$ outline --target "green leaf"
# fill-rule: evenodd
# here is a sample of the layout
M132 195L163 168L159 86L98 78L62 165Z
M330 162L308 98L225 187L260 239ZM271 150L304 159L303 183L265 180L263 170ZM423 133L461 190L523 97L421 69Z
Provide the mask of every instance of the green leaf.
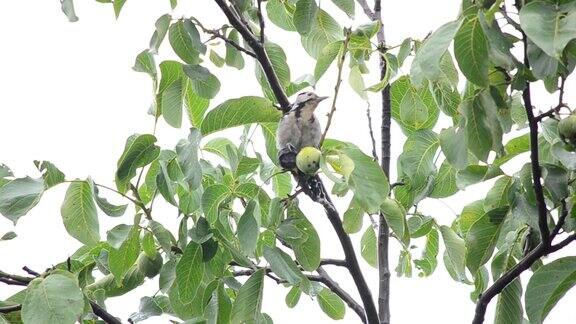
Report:
M141 135L136 134L128 138L124 151L117 164L116 179L116 186L120 192L125 193L128 189L130 180L136 176L136 170L147 165L157 158L160 152L160 148L154 144L156 140L155 136L147 134Z
M439 145L438 135L430 130L418 130L409 136L404 145L403 150L398 162L401 173L404 180L409 180L414 192L420 194L426 194L427 187L436 171L436 167L434 161Z
M316 20L311 29L310 32L301 38L302 45L308 54L314 58L318 59L323 49L329 44L343 39L342 29L336 20L329 15L326 11L319 9L316 16Z
M39 161L35 160L34 163L38 170L42 172L42 176L46 190L52 187L65 181L65 177L64 173L59 170L55 165L50 162L46 161Z
M377 267L377 240L374 228L371 226L369 226L364 233L361 239L361 254L365 261L370 265L375 268Z
M355 195L358 203L367 213L373 213L378 211L382 203L388 195L389 191L389 182L381 168L373 158L365 154L357 147L353 145L348 145L343 150L346 155L354 162L354 168L349 177L348 183Z
M335 320L343 319L345 315L346 309L345 305L341 298L330 290L325 288L324 288L318 293L317 297L318 303L320 307L326 315Z
M356 65L350 69L350 72L348 80L350 85L355 92L364 100L368 100L368 98L366 92L366 86L363 79L360 69L358 65Z
M214 98L219 91L221 86L220 82L216 76L211 73L208 69L199 65L187 65L183 67L183 72L187 75L190 80L193 89L196 94L203 98L210 99Z
M521 298L522 298L522 285L519 277L506 286L506 287L498 296L496 307L494 323L497 324L523 324L523 310ZM514 247L510 247L507 251L495 257L492 266L494 266L494 263L499 256L503 261L501 272L507 271L517 264L511 254ZM494 268L493 268L491 273L495 273Z
M467 16L464 20L454 39L454 54L461 71L468 80L480 87L487 87L489 82L488 77L488 69L489 65L488 52L488 45L486 37L479 20L478 16Z
M166 35L168 31L172 17L168 13L158 18L155 24L155 31L152 36L150 42L149 46L150 50L153 54L157 54L158 50Z
M421 71L424 77L430 81L436 81L440 78L442 73L440 63L442 57L447 50L462 22L458 20L443 25L430 35L418 50L412 64L411 73L411 77L414 84L422 85L422 80L415 80L415 76L419 75L418 73L414 73L415 70Z
M432 198L444 198L449 197L455 194L459 190L456 183L456 169L450 164L445 160L442 164L434 180L433 189L429 196Z
M439 110L428 87L415 88L411 83L409 77L403 76L391 84L391 94L392 116L397 123L401 126L404 133L409 134L420 129L430 129L435 125L439 115Z
M199 55L200 53L204 54L206 51L206 46L202 43L198 31L193 23L188 19L180 20L170 26L169 31L169 41L175 53L185 62L189 64L197 64L200 62Z
M293 19L294 25L296 29L300 34L305 35L309 33L315 21L318 8L316 4L315 0L298 0L296 3L295 10L293 15Z
M487 212L471 226L466 237L466 247L467 251L466 258L466 265L472 273L476 273L480 267L486 263L491 257L497 242L498 237L500 233L501 225L509 209L507 206L494 209Z
M211 61L215 66L219 67L223 67L225 63L225 59L218 54L215 50L211 49L209 53L209 57Z
M523 6L520 11L520 23L523 30L530 39L548 55L555 58L560 58L566 46L572 39L576 38L576 5L572 2L566 2L560 5L544 1L533 1Z
M218 220L219 206L230 194L229 188L227 186L220 184L215 184L206 188L202 196L202 208L204 212L205 216L209 223L214 224Z
M272 67L278 78L278 80L283 88L287 88L290 84L291 77L286 55L281 46L271 42L266 42L264 48L271 62ZM260 65L255 65L255 71L258 82L261 86L266 97L272 100L276 99L269 85L268 80L264 71Z
M293 23L293 13L294 9L291 3L278 0L267 0L266 3L266 11L271 22L283 29L289 31L295 31L296 29Z
M436 228L432 228L426 237L426 244L424 250L420 259L414 260L415 265L421 270L420 277L428 276L433 273L437 265L437 257L439 250L439 240L438 231Z
M442 151L446 157L446 160L453 166L458 169L464 169L468 164L468 152L466 144L465 137L464 128L460 127L457 131L454 126L450 128L442 130L439 135L440 144Z
M464 169L457 172L456 179L457 184L458 188L463 189L470 185L478 183L487 180L503 174L503 171L498 167L489 166L483 165L470 165Z
M508 141L504 146L505 154L502 156L497 158L492 164L496 166L500 166L511 160L513 158L521 154L530 150L530 139L529 134L525 134L514 138Z
M31 281L26 290L26 296L23 302L21 311L22 321L26 323L45 324L51 324L55 323L70 324L74 323L79 319L83 312L84 308L84 297L77 281L69 276L60 273L56 273L44 278L37 278Z
M503 176L497 180L492 188L488 192L484 201L484 207L485 211L489 211L499 207L509 206L513 205L513 196L515 192L514 188L515 182L515 178L507 176Z
M471 226L479 219L485 214L484 204L484 200L477 200L465 206L460 214L459 220L459 224L460 230L463 236L466 237Z
M355 2L352 0L332 0L333 3L344 12L349 16L347 17L353 18L355 14Z
M182 115L183 93L183 86L181 81L177 80L176 82L172 82L167 88L162 91L160 95L162 115L167 123L171 126L179 129L182 125Z
M440 231L442 235L444 244L446 248L444 255L444 263L449 273L453 278L455 280L462 282L467 282L468 280L466 276L465 265L466 259L466 248L464 240L457 235L451 228L443 225L444 226L440 226Z
M123 7L126 1L127 0L111 0L113 1L113 5L116 18L118 18Z
M250 277L240 289L232 307L231 316L231 323L235 324L250 323L255 323L259 317L262 304L264 280L264 270L260 269L255 272Z
M225 61L226 65L239 69L243 68L245 64L244 59L241 52L234 47L228 43L225 44L226 50ZM228 35L229 40L239 44L240 38L238 32L233 28Z
M61 209L61 213L64 225L68 233L79 241L87 245L97 244L100 241L98 217L92 187L88 181L73 181L70 185L66 193Z
M384 216L390 227L398 239L407 245L409 242L409 232L406 221L406 211L404 208L396 199L386 198L380 207L382 215Z
M526 312L531 323L537 324L542 323L552 309L565 294L570 289L576 284L576 257L571 256L562 258L551 262L539 268L530 279L526 291L525 298Z
M364 211L361 207L356 204L358 203L351 202L348 208L343 216L343 227L346 233L351 234L359 232L361 230L363 222Z
M76 15L74 7L74 3L73 0L61 0L61 8L63 12L67 17L70 23L71 22L77 22L79 19Z
M6 233L0 237L0 241L4 241L11 240L17 237L17 234L15 232L11 231Z
M464 101L461 106L462 113L465 119L465 128L466 142L471 152L479 159L486 162L489 153L493 145L493 140L490 126L487 120L487 114L481 102L478 97L473 99Z
M249 256L254 256L258 239L259 231L259 226L257 218L260 219L260 207L255 200L251 200L246 207L245 211L238 222L237 233L238 239L241 247L244 253Z
M301 292L302 292L300 288L296 286L292 287L288 294L287 294L285 299L286 305L290 308L294 308L297 304L301 296Z
M331 65L334 61L342 49L343 43L342 41L337 41L327 45L322 49L320 54L316 62L314 73L314 77L317 82L321 78Z
M202 248L199 244L190 241L184 250L182 256L176 266L176 282L178 287L179 297L182 303L188 303L193 301L202 281L202 278L204 274L204 265L202 261L203 255Z
M214 132L233 127L255 123L263 123L276 122L280 119L281 114L273 105L270 101L264 98L247 96L235 99L231 99L226 101L210 111L205 117L201 127L201 131L204 136Z
M138 224L134 224L130 230L127 236L118 249L114 248L110 248L108 255L108 263L110 272L114 275L114 281L119 285L121 285L125 276L136 261L140 252L140 228Z
M133 70L149 74L155 80L157 72L155 61L153 55L147 50L145 50L137 55Z
M18 178L10 181L0 187L0 213L7 218L16 223L20 217L26 215L31 209L37 205L45 189L44 182L40 179L34 179L27 177L25 178Z
M307 280L299 269L297 265L288 254L276 247L271 247L265 246L263 253L264 257L269 264L273 272L277 275L282 279L286 280L289 284L294 285L299 285L303 280L306 281Z
M204 115L209 106L210 100L201 97L197 95L194 91L190 80L185 78L184 95L184 101L191 126L199 128L204 118Z
M277 235L286 241L294 251L296 259L305 271L315 271L320 264L321 259L320 258L321 252L320 239L317 232L314 227L310 222L298 208L297 206L291 205L288 209L288 218L282 222L277 231ZM301 236L298 237L288 237L283 235L281 231L287 227L288 227Z

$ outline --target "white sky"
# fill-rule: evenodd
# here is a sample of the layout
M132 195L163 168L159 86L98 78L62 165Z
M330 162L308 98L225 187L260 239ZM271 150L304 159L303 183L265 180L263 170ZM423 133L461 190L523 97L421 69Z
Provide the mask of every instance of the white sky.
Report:
M119 20L115 21L111 7L91 1L77 1L76 7L80 22L70 24L60 10L58 1L3 1L0 5L0 27L2 37L0 56L0 162L9 165L18 176L36 175L32 160L48 160L56 164L70 179L91 176L99 183L113 185L115 167L127 137L132 134L151 132L153 121L146 113L151 101L151 83L147 75L131 71L136 54L147 47L157 17L170 11L169 0L143 1L128 1ZM81 245L65 232L59 213L66 186L59 186L45 194L39 205L14 228L8 219L0 217L0 234L12 230L17 231L18 239L0 243L0 269L17 274L24 265L40 271L65 259ZM467 323L473 318L474 305L468 297L473 288L454 282L448 275L441 260L441 248L438 268L430 278L414 278L397 278L393 272L391 307L393 323ZM452 0L422 1L412 0L382 2L388 43L392 46L399 44L405 37L423 38L427 33L456 17L460 1ZM329 136L354 142L370 153L365 111L366 105L344 83L336 115ZM288 289L266 280L264 310L278 323L312 323L330 321L313 301L303 295L297 307L289 310L283 302ZM240 71L227 67L216 71L222 83L221 93L211 106L227 99L247 95L260 95L260 89L253 75L253 64ZM449 224L454 218L452 210L459 212L464 204L482 198L489 186L472 186L449 200L424 202L419 210L434 217L442 224ZM301 49L297 35L281 31L268 23L268 34L272 41L282 44L287 52L293 78L313 71L314 61ZM320 233L324 257L342 257L340 245L321 209L304 200L303 208ZM158 283L150 280L129 295L107 300L108 311L124 320L138 308L139 297L156 293ZM203 0L181 2L174 16L193 14L207 25L216 27L222 20L213 1ZM576 297L575 289L569 293L550 314L546 323L575 323L576 319L573 307ZM159 143L165 148L173 148L179 139L187 136L187 127L174 129L161 121L158 133ZM158 203L156 219L175 229L176 211ZM347 273L338 268L325 267L355 298L355 288ZM129 212L123 218L115 219L101 215L101 235L116 224L133 222ZM323 95L331 95L335 76L333 68L320 82L317 91ZM375 297L377 293L377 271L361 260L361 265ZM534 102L545 111L554 102L540 89L535 89ZM395 124L393 130L393 156L399 155L404 138ZM378 96L371 97L376 132L379 128ZM391 240L391 271L397 265L399 246ZM567 102L575 102L574 81L568 80ZM167 46L163 46L158 59L177 59ZM6 298L17 290L1 284L0 299ZM344 323L357 323L357 315L348 308ZM521 164L516 160L504 170L511 173ZM361 233L352 236L358 253ZM329 106L325 104L319 108L322 121ZM338 203L341 213L346 209L348 198ZM147 323L165 323L166 319L152 318ZM576 248L572 246L561 254L575 254ZM334 8L330 2L322 1L322 8ZM232 140L238 139L237 132L227 132ZM120 202L117 197L107 194L113 201ZM492 321L492 307L486 321ZM347 21L343 14L338 14L342 21ZM357 15L363 19L361 12L357 7Z

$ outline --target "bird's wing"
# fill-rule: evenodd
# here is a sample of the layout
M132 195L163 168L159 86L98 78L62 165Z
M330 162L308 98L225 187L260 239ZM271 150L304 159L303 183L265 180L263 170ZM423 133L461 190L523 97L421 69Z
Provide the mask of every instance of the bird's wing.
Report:
M277 143L277 148L282 149L286 147L290 144L296 149L300 148L301 138L301 132L297 124L297 120L293 113L283 116L279 123L276 135Z

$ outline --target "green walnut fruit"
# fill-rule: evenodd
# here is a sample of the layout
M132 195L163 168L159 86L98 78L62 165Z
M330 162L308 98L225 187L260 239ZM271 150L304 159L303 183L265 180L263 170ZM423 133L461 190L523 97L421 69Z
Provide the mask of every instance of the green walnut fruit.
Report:
M321 152L317 149L313 147L305 147L301 149L296 158L296 162L297 168L301 171L306 174L313 175L318 171L320 163L321 156Z
M564 142L566 144L566 148L572 151L575 149L573 149L576 145L576 114L573 114L568 117L561 120L558 124L558 132L561 138Z
M156 254L154 258L149 258L146 254L142 252L139 256L137 262L139 270L148 278L152 278L159 274L163 264L163 259L159 253Z

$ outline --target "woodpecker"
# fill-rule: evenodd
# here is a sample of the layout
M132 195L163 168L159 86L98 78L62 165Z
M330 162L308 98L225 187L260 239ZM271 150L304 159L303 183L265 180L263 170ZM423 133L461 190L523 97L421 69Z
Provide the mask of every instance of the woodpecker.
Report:
M291 170L295 168L296 164L296 154L304 147L309 146L319 148L322 131L320 123L314 114L314 112L320 102L329 97L319 96L313 92L303 92L298 95L290 110L282 117L279 123L276 135L279 161L281 166L285 169Z

